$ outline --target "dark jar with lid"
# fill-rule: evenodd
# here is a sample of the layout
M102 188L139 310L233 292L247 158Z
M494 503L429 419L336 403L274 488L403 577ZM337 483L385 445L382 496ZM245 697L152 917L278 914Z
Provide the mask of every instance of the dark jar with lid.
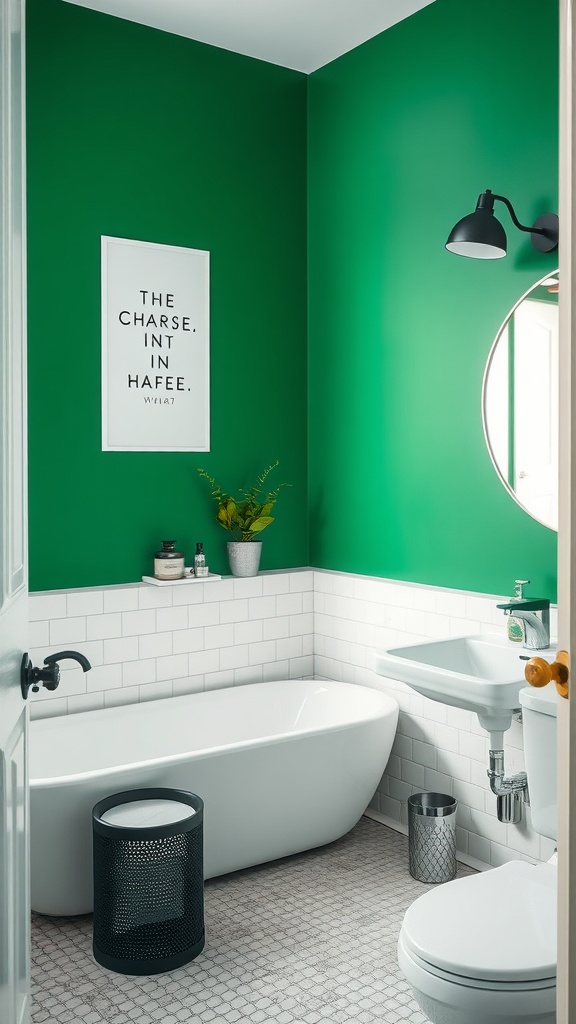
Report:
M159 580L176 580L184 577L184 554L174 550L175 545L175 541L171 540L162 541L163 549L155 553L154 560L154 577Z

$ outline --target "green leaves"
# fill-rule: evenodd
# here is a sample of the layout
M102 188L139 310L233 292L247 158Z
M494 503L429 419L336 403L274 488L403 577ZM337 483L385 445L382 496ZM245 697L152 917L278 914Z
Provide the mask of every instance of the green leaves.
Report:
M241 497L236 499L224 492L204 469L198 469L199 475L207 480L211 486L211 495L218 504L216 520L222 527L233 534L236 540L249 541L272 523L275 519L270 514L283 487L291 485L284 482L261 498L262 486L272 470L279 465L278 461L266 468L252 486L246 489L240 488Z
M231 498L225 501L220 501L216 518L225 529L232 530L237 512L237 508L234 500Z
M274 521L273 517L260 517L254 521L250 522L250 532L253 533L260 532Z

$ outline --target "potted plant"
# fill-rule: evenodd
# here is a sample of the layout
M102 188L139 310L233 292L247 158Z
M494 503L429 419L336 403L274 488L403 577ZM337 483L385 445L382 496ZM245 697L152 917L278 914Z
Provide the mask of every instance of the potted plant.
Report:
M247 488L240 488L237 497L224 492L211 476L203 469L198 469L200 476L206 479L212 487L211 494L217 504L216 520L226 530L233 534L234 540L227 543L231 574L237 576L252 576L257 574L261 555L261 540L254 539L275 520L271 513L282 488L291 485L284 483L264 493L264 485L269 475L279 464L279 459L261 473L254 484Z

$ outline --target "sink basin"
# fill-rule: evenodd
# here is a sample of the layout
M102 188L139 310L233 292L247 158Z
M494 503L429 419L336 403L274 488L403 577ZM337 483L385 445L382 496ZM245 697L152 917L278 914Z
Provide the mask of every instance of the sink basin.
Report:
M380 675L404 682L420 694L442 703L477 713L481 725L489 731L504 731L510 727L513 713L520 708L519 692L525 686L524 669L526 662L534 655L544 655L549 661L553 651L531 651L513 644L500 635L482 634L446 640L432 641L391 648L375 654L375 670Z

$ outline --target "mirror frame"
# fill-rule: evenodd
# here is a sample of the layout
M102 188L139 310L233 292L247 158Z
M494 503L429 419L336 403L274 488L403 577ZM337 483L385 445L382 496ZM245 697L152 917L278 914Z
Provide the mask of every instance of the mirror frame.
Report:
M559 276L559 268L554 268L546 272L539 280L535 282L521 295L500 325L490 349L484 370L481 395L481 404L482 424L485 441L492 463L498 477L508 493L519 507L534 520L547 529L557 534L558 529L546 523L527 508L520 500L502 472L496 460L488 434L486 404L488 378L497 346L507 325L521 303L530 296L534 289L544 284L546 280L552 276Z

